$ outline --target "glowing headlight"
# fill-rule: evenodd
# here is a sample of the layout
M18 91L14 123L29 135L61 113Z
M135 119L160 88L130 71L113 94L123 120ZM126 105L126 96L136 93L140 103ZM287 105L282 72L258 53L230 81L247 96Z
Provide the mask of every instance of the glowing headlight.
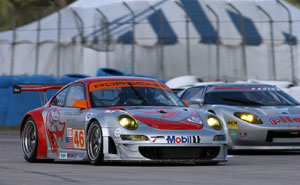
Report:
M208 115L206 118L206 120L209 126L216 130L220 130L222 129L222 125L220 120L216 117L212 115Z
M237 112L233 114L240 119L241 119L247 122L254 124L262 124L262 122L260 118L254 114L245 112Z
M126 114L123 114L119 116L118 119L119 124L124 128L130 130L136 130L138 127L138 122L132 117Z

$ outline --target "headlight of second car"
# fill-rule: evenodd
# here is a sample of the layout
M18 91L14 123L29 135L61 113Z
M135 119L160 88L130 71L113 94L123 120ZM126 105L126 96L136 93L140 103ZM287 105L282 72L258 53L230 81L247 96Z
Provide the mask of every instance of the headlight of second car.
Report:
M222 128L222 126L221 122L217 117L212 115L208 115L206 118L207 124L211 127L216 130L221 130Z
M262 122L260 118L254 114L247 112L237 112L233 114L240 119L241 119L247 122L254 124L262 124Z
M138 127L138 123L132 116L125 114L121 114L120 116L119 114L118 120L119 124L124 128L130 130L136 130Z

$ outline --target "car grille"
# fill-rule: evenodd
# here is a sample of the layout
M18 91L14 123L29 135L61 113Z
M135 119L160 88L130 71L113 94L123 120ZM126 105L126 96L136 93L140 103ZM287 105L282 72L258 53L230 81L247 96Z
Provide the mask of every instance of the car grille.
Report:
M139 147L139 152L145 157L154 160L203 160L212 159L218 156L218 155L220 151L220 147Z
M296 131L268 131L267 137L266 140L267 142L280 143L299 143L300 145L300 132Z

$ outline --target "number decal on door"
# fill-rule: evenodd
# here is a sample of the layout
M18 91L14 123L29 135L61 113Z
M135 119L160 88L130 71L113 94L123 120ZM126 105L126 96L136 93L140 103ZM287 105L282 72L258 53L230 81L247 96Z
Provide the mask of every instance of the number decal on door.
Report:
M74 146L74 149L85 149L85 138L84 129L73 129Z

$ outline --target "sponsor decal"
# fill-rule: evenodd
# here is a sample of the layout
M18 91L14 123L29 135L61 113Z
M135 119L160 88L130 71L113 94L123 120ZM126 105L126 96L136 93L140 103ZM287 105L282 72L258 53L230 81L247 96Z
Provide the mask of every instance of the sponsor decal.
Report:
M288 116L281 116L278 118L270 118L270 122L274 125L276 125L280 123L300 123L300 118L291 118Z
M232 138L236 139L237 138L237 134L235 130L230 130L230 134Z
M67 128L67 137L72 137L73 133L73 132L72 128Z
M77 154L76 157L76 159L82 159L86 156L83 154Z
M67 159L67 153L59 153L59 159Z
M238 121L236 120L228 120L227 123L228 130L229 129L237 130L239 128Z
M73 148L76 149L85 149L85 130L83 129L77 129L73 128Z
M68 160L69 159L75 159L75 154L69 153L67 155Z
M164 136L151 136L150 139L152 143L165 143L165 141L166 141Z
M90 120L90 119L92 115L92 113L87 113L86 117L86 121Z
M94 82L90 84L89 89L90 92L107 88L127 87L133 86L136 87L142 87L157 88L164 89L170 91L171 91L167 86L160 82L153 81L137 80L132 81L123 80L115 81L111 80L113 81L104 81Z
M116 137L120 137L121 131L121 130L122 129L118 128L114 130L116 131L114 133Z
M188 143L200 143L200 136L167 136L166 141L167 139L167 143L178 143L176 144L183 143L181 144Z
M71 149L73 149L73 129L71 128L67 128L67 132L66 143L66 148Z

